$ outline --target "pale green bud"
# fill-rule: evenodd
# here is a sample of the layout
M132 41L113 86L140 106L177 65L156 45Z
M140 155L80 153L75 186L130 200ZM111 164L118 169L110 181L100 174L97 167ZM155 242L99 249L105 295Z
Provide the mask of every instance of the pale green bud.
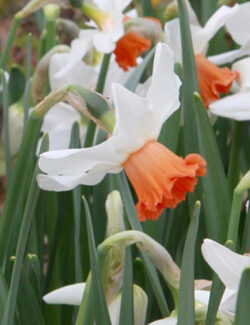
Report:
M169 4L168 4L164 12L164 21L169 21L178 17L178 4L176 0L174 0Z
M9 117L9 139L10 153L13 158L18 152L21 145L23 132L24 119L23 110L23 105L21 101L18 102L13 104L9 107L8 113L9 113L8 119ZM2 133L3 140L4 142L4 138Z
M125 227L123 217L123 205L121 197L119 191L115 190L110 193L107 198L105 205L106 210L107 214L107 222L106 237L108 237L114 234L125 230Z
M139 286L135 285L133 285L133 296L134 318L134 325L144 325L145 323L147 307L148 299L146 294ZM108 306L109 313L110 315L110 319L112 324L119 324L121 306L122 292L120 291L116 296L110 303Z
M66 53L70 51L70 47L69 47L65 45L59 45L54 47L48 52L43 56L37 65L33 75L31 89L32 96L35 104L42 100L43 94L43 90L47 81L48 77L48 71L51 58L54 54L59 53Z
M49 4L45 6L44 5L43 10L44 14L46 18L46 19L51 21L57 19L59 17L60 13L60 7L58 5L54 4Z
M40 9L47 5L55 4L62 5L68 4L68 1L66 0L30 0L24 7L24 8L19 11L16 15L16 16L18 19L22 19L26 17Z
M239 192L243 192L248 190L250 187L250 169L243 177L237 186L235 190L235 191Z
M100 245L98 249L100 252L104 252L118 245L121 246L121 245L125 247L134 244L143 252L148 255L151 261L159 270L162 274L166 281L170 286L172 288L177 289L179 288L180 274L180 269L175 263L170 255L165 248L153 239L146 234L142 232L134 230L131 230L118 233L108 238Z

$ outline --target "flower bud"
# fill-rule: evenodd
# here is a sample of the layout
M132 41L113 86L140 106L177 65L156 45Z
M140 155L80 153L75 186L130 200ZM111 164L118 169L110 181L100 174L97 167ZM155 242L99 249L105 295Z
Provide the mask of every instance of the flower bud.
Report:
M120 289L122 285L125 257L125 248L123 247L116 246L109 250L108 254L105 260L105 265L104 269L108 271L103 273L103 283L104 287L105 295L107 302L111 301ZM120 194L118 191L112 191L108 196L105 204L107 215L107 222L106 237L110 236L126 229L123 220L123 206Z
M178 5L176 0L174 0L169 4L168 4L164 12L164 22L169 21L177 17L178 15Z
M62 53L69 52L71 48L65 45L59 45L54 47L42 57L37 66L35 70L33 75L31 92L35 104L41 101L43 94L43 90L47 80L48 76L48 71L51 57L56 53Z
M68 1L66 0L30 0L24 7L24 8L19 11L16 15L18 19L22 19L26 17L40 9L47 5L56 4L60 5L64 5L68 3Z
M235 190L235 191L239 192L243 192L248 190L250 187L250 169L243 177L237 186Z
M145 323L147 307L147 303L148 301L146 293L138 286L137 285L133 285L133 294L134 316L134 325L144 325ZM108 308L110 316L111 323L114 325L119 323L121 306L122 292L120 291L117 295L111 302L108 306Z
M126 247L135 243L139 249L146 254L147 254L151 261L159 270L171 288L177 289L179 288L180 274L180 269L175 263L170 255L165 248L153 239L146 234L142 232L134 230L124 231L111 236L104 241L98 248L99 252L104 252L117 245Z
M144 37L156 43L164 37L164 35L161 26L156 21L149 18L145 18L139 17L141 18L132 18L125 21L124 26L126 33L127 33L131 32Z
M51 21L57 19L59 17L60 13L60 7L58 5L54 4L49 4L45 6L44 5L43 11L45 16L47 20Z
M23 109L23 105L20 101L16 103L15 103L10 106L8 111L9 113L9 139L10 153L12 157L16 155L17 154L20 147L22 141L23 129L24 122ZM4 137L3 140L4 142Z

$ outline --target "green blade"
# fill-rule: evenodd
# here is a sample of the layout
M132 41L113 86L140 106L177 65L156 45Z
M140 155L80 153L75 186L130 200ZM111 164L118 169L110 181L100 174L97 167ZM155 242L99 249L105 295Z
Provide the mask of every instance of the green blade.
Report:
M195 252L195 246L196 240L199 221L200 203L198 200L195 204L194 210L191 222L188 231L185 242L181 268L180 290L178 312L178 325L194 325L194 274Z
M235 321L234 325L247 325L249 324L250 316L250 310L249 306L250 296L250 268L246 268L243 273L241 278L238 295L236 309Z

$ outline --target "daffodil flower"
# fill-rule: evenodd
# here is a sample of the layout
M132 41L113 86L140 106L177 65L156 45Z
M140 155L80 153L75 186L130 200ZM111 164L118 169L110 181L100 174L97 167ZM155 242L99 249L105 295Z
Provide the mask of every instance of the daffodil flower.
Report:
M205 239L202 245L202 253L204 258L209 265L219 277L226 287L224 295L224 301L222 301L220 308L229 312L233 313L235 312L237 295L239 285L242 273L246 267L250 267L250 257L241 255L236 253L222 245L214 241L209 239Z
M212 102L219 99L219 94L222 93L227 94L231 88L233 82L238 76L237 72L231 71L227 68L221 69L214 64L205 57L209 42L216 33L228 20L236 11L239 5L232 6L234 7L223 6L218 9L210 18L207 22L204 27L201 27L197 20L194 19L194 15L189 6L189 11L192 15L189 14L191 20L190 25L192 39L197 71L197 73L200 91L201 96L206 107ZM177 18L165 24L165 34L167 43L175 53L175 60L181 62L182 51L181 50L181 37L179 19Z
M250 120L250 58L246 58L236 62L232 66L233 70L237 71L239 73L239 77L237 81L239 88L237 92L231 95L225 97L210 104L209 108L211 112L216 115L232 119L241 121L246 120Z
M167 45L158 43L155 56L152 81L146 97L141 97L131 92L118 84L113 84L113 95L116 112L116 124L112 136L106 141L94 147L70 150L50 151L41 155L39 161L39 168L48 175L38 174L38 182L40 187L47 190L60 191L70 190L79 184L94 185L100 182L107 173L118 173L124 169L138 196L137 210L140 220L157 218L165 207L175 207L180 201L184 200L187 192L192 192L197 182L197 176L204 176L206 171L204 158L197 154L190 154L184 159L177 156L157 141L162 125L170 115L179 108L179 89L181 82L174 72L174 62L172 52Z

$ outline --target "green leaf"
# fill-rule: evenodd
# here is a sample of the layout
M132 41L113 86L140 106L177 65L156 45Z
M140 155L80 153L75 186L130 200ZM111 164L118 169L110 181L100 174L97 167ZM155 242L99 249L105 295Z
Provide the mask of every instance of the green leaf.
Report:
M8 285L6 280L4 276L0 270L0 319L2 319L3 315L3 313L4 309L8 294Z
M83 281L82 260L81 241L80 237L82 225L81 227L81 208L82 204L81 199L81 188L82 187L78 186L73 190L73 200L74 222L74 247L75 253L74 251L75 259L75 283ZM72 128L71 135L70 148L80 148L80 143L79 124L75 121Z
M198 200L195 205L191 222L188 231L185 242L181 268L180 291L178 309L178 325L194 325L194 274L195 252L195 246L196 240L199 221L200 203Z
M32 173L36 148L42 122L42 119L35 119L31 117L27 125L19 152L12 178L5 202L0 220L0 263L5 270L7 264L9 264L9 258L13 253L10 247L16 247L16 243L17 239L13 231L13 227L15 228L19 223L22 216L24 203L26 198L26 191L31 180ZM9 249L6 248L8 242Z
M17 295L20 283L21 270L26 246L31 226L38 197L40 190L37 184L36 177L39 171L38 167L36 167L33 176L25 209L19 236L17 246L16 253L16 257L13 269L8 297L6 304L2 321L2 325L13 325L14 317L16 302ZM40 152L48 151L49 144L48 139L48 135L45 135L42 142Z
M234 325L249 325L250 315L249 300L250 302L250 268L246 268L243 273L241 279L239 289L237 302L236 309L235 321Z
M120 316L119 325L135 324L134 323L134 319L133 292L133 276L132 261L131 248L127 247L126 250L126 254L124 272L123 280L122 295L121 305Z
M100 272L98 265L97 254L95 243L94 235L92 225L90 213L88 205L84 197L83 198L85 211L88 236L89 252L92 278L91 285L91 289L90 287L91 293L92 303L95 303L95 310L94 314L96 321L96 325L111 325L108 311L105 299L101 281Z
M13 66L10 71L10 75L8 85L9 94L10 100L10 104L17 102L22 96L24 92L25 86L25 78L23 74L20 69L16 66Z
M38 298L24 269L23 269L21 273L19 291L17 300L18 308L19 314L18 312L19 318L20 320L23 325L27 324L32 325L45 325L42 314L40 302L39 302Z
M207 172L206 176L202 178L203 196L203 201L207 228L209 237L220 242L224 242L226 238L226 234L229 217L230 207L230 199L228 185L216 141L210 122L200 96L195 93L196 116L199 150L201 155L203 156L207 163Z
M224 285L216 274L214 272L213 280L210 292L210 295L208 307L206 322L206 325L214 325L216 320L216 316L219 306L221 299L225 289L225 287Z

